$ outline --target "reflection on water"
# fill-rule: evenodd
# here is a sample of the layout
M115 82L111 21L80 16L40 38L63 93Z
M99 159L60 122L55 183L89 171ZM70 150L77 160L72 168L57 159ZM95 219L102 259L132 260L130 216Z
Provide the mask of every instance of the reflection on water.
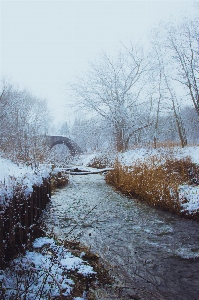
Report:
M69 185L52 196L52 201L44 215L44 221L49 232L53 231L60 239L80 240L81 242L90 246L92 251L99 253L99 255L111 264L118 274L117 278L126 294L120 299L133 299L131 295L142 294L142 299L168 299L177 300L188 299L195 300L199 299L199 223L188 220L182 219L177 216L157 210L135 200L131 200L113 190L110 186L106 185L102 175L87 175L71 176Z

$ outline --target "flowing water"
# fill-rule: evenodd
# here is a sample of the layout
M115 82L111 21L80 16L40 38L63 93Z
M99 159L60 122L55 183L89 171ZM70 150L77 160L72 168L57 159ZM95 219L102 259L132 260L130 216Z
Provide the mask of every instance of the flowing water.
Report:
M43 216L44 223L48 231L53 232L61 239L74 239L90 246L91 250L98 253L102 258L110 263L118 282L117 290L120 292L121 298L114 298L114 294L100 299L144 299L199 300L199 223L181 218L172 214L155 209L133 199L128 198L114 191L112 187L108 186L105 182L103 175L96 174L94 175L70 175L70 182L65 188L56 191L49 206Z

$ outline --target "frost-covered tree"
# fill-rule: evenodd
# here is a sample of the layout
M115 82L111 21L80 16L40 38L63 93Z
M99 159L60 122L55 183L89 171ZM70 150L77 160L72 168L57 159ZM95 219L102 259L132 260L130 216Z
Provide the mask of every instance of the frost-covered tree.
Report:
M76 118L73 125L71 129L71 134L72 138L80 147L83 151L92 151L106 149L112 147L113 137L113 133L111 130L110 123L109 125L105 119L104 121L101 117L89 118L91 119L86 119L82 117L83 118Z
M47 132L49 125L49 116L46 102L33 96L32 94L25 90L21 90L9 83L2 82L1 91L1 95L0 104L1 108L0 123L0 150L2 151L13 160L17 160L19 159L24 160L35 159L40 160L45 151L45 135Z
M62 135L68 137L70 136L70 130L69 125L67 121L65 121L61 126L60 131L59 129L60 135Z
M191 143L198 144L199 142L199 132L198 127L199 121L199 117L194 107L189 106L185 106L182 110L182 116L185 121L184 120L185 130L186 128L188 142Z
M182 117L181 112L180 102L182 95L178 93L179 86L176 82L174 78L177 74L177 70L175 69L175 65L172 61L171 53L168 49L168 43L166 33L162 39L162 31L155 30L152 41L152 61L151 65L152 79L153 83L151 96L152 102L152 107L154 119L154 147L156 147L157 139L157 134L159 131L159 120L161 115L171 115L169 111L172 111L174 119L176 123L175 127L178 133L182 147L187 146L187 140L186 133ZM165 29L162 27L163 33Z
M123 52L120 51L116 58L111 58L106 54L102 54L100 62L90 64L90 71L86 79L80 79L78 84L72 85L72 88L75 93L75 103L82 111L93 112L102 117L109 125L112 132L114 131L116 148L119 152L127 149L130 140L135 133L149 125L147 117L146 119L140 118L140 115L146 107L145 99L142 97L145 83L147 67L148 63L144 56L142 49L137 47L131 47L130 49L124 48Z
M8 94L12 89L12 88L11 84L10 84L4 80L2 79L0 83L0 119L2 119L5 114L6 110L7 109L5 109L8 104L8 97L5 97L6 93L8 96Z
M199 24L198 20L190 21L187 20L178 26L170 26L168 31L167 42L168 40L168 45L172 52L172 57L176 67L177 71L175 78L176 81L180 82L190 96L193 103L196 111L199 116Z

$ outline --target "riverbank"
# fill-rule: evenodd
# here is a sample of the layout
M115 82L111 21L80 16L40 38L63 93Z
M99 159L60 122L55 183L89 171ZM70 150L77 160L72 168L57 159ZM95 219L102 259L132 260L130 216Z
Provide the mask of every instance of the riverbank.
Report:
M37 165L30 165L28 166L24 164L20 163L21 164L16 164L9 160L0 157L0 204L3 205L10 199L12 199L18 192L23 193L24 197L28 197L33 191L33 186L38 186L42 185L44 179L48 179L52 170L50 165L45 164Z
M54 235L63 241L72 240L77 242L74 246L74 254L66 247L73 256L77 250L79 241L89 247L93 253L98 253L95 258L100 257L105 261L109 262L117 282L110 286L109 296L98 295L97 299L112 299L112 295L121 295L117 299L132 299L132 297L139 299L165 299L178 300L187 299L191 294L192 300L199 293L198 286L198 277L199 249L198 242L195 237L199 235L197 223L190 220L184 220L168 212L160 211L146 205L141 201L132 201L127 197L115 192L110 186L106 184L103 175L94 174L78 175L69 175L69 181L67 186L57 191L52 196L51 201L42 215L42 219L45 224L45 233L49 236ZM132 161L129 153L118 154L122 166L132 165ZM83 290L86 284L83 278L81 290L70 299L83 299ZM80 156L81 165L88 165L90 160L88 156ZM44 246L52 262L53 260L52 249ZM147 150L140 149L139 154L146 159ZM103 164L103 167L110 167L111 165ZM134 151L133 160L137 157ZM112 162L116 158L111 156ZM48 274L45 273L44 281ZM81 169L76 161L77 167ZM32 248L31 252L36 251ZM43 285L39 285L41 289Z
M109 263L111 273L115 279L112 285L108 287L108 291L96 291L98 299L102 300L106 299L110 300L115 299L146 299L155 300L159 299L178 300L196 299L199 292L198 279L199 257L199 247L197 237L199 233L198 223L184 219L176 215L156 209L140 201L132 200L118 192L105 182L104 175L97 174L79 175L70 175L68 185L56 191L42 216L43 227L47 234L52 233L61 240L73 240L88 246L93 253L97 253L100 259Z
M14 164L9 160L0 158L0 268L4 269L8 261L9 261L19 254L24 252L30 244L33 238L38 219L45 208L51 197L51 191L59 186L65 186L68 182L68 175L66 174L58 168L53 170L50 165L41 165L27 166L24 164Z
M15 164L10 160L0 157L0 203L1 209L8 204L9 201L14 197L19 195L25 199L27 199L33 192L33 187L40 186L42 185L44 180L47 180L51 182L51 189L53 190L57 188L57 187L61 187L65 186L68 182L68 174L60 168L56 168L49 164L41 164L37 163L37 164L26 165L25 163Z
M184 217L191 218L199 221L199 167L188 158L179 160L175 159L169 159L165 157L158 158L153 156L143 162L137 161L131 166L124 166L120 163L117 160L114 165L114 170L108 172L106 176L106 182L111 185L119 191L133 198L136 198L147 203L152 206L166 210Z
M49 298L76 300L95 299L94 295L92 291L93 290L100 286L102 281L111 282L107 272L99 261L99 257L91 253L87 247L83 247L78 243L66 241L58 242L58 240L54 238L45 236L45 233L40 230L41 237L36 238L26 252L10 262L5 270L0 270L0 285L1 283L0 296L1 299L21 299L25 297L28 299L34 299L45 300Z
M45 206L44 204L46 196L51 198L51 191L47 188L45 193L43 186L45 180L51 181L51 189L53 193L56 188L62 188L68 184L68 175L62 168L51 168L51 166L28 166L14 164L10 161L5 159L1 159L0 177L1 181L0 191L1 205L1 230L0 256L1 260L0 281L0 298L7 299L12 299L21 298L25 295L30 298L45 299L48 297L54 297L79 300L84 299L94 299L92 290L106 281L106 283L110 281L107 272L100 262L98 256L90 252L88 248L75 242L66 241L58 242L56 238L46 236L41 230L37 220ZM39 237L34 240L35 235ZM2 250L6 247L6 252ZM13 214L16 210L17 215Z
M83 160L86 165L104 167L108 165L114 168L106 175L106 181L119 191L130 197L139 199L140 201L144 201L153 206L159 208L169 211L190 219L199 220L199 146L187 147L183 149L178 147L153 149L139 148L122 153L98 154L91 156L89 161L88 157Z

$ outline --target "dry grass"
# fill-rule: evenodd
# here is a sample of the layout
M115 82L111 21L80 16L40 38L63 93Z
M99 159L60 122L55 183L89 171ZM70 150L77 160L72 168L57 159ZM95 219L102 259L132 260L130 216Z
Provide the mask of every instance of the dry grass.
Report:
M190 159L186 158L178 160L169 158L169 157L160 158L153 156L143 161L136 161L134 165L129 167L123 166L116 160L113 171L110 171L106 176L106 181L117 189L123 193L145 201L152 206L159 207L166 210L180 214L181 206L178 197L178 189L179 185L186 183L186 184L199 183L199 167L192 163Z
M103 169L107 167L112 167L113 163L109 157L107 156L109 155L104 154L103 156L103 154L99 156L95 156L87 165L89 167L91 167L99 169Z
M68 174L66 174L63 170L61 173L61 171L56 174L52 174L50 179L51 181L51 190L53 191L57 188L61 188L66 186L68 184L69 178Z

